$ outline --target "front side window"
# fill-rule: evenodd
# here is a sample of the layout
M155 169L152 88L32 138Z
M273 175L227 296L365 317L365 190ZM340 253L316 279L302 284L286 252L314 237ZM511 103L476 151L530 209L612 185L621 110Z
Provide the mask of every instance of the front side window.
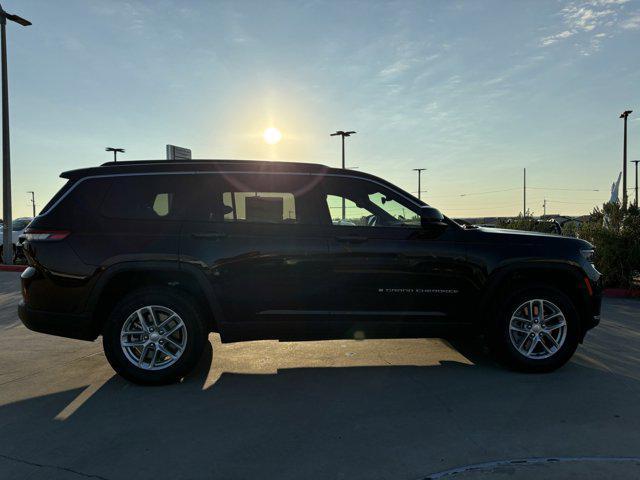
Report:
M357 226L374 227L416 227L420 225L420 217L418 211L418 206L412 204L396 193L375 183L363 179L337 178L327 178L324 183L324 193L326 205L333 225L349 227Z

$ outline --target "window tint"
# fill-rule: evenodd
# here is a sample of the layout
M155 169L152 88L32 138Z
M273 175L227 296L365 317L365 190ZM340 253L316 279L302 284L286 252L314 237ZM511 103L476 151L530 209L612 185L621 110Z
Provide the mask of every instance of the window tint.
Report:
M179 175L171 176L162 176L150 175L148 176L133 176L114 179L102 205L101 212L105 216L115 218L140 219L175 219L179 218L181 188L183 177Z
M421 225L417 206L412 204L392 191L372 182L360 179L329 177L323 182L324 200L333 225L349 227L358 226L377 227L402 226L411 227Z
M68 180L65 184L47 203L42 209L39 214L46 212L58 202L62 196L70 190L74 183L72 180Z
M261 175L236 173L238 174L209 174L196 176L193 187L189 189L192 198L188 214L190 219L219 222L305 224L321 223L321 219L313 212L314 204L312 199L315 194L313 182L309 176L292 176L267 174Z
M17 219L12 222L12 231L20 231L26 228L29 223L30 223L32 219L30 218L19 218L21 219Z
M334 225L359 226L367 226L367 220L372 214L372 212L357 205L351 200L339 195L326 194L326 202L331 216L331 220ZM342 218L342 204L343 200L345 205L345 219Z
M419 213L414 209L417 207L409 208L404 204L397 201L394 197L378 191L367 194L369 201L380 209L386 212L390 216L399 221L404 225L409 225L420 226L421 223Z
M297 221L296 214L296 201L292 192L233 192L227 191L223 193L223 202L229 211L224 216L224 221L242 221L275 223L286 222L294 223Z

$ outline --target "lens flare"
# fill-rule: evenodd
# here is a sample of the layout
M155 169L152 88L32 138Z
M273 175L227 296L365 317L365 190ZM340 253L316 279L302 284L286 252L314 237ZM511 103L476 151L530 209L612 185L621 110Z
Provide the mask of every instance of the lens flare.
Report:
M267 144L274 145L280 142L282 138L282 133L278 129L274 127L270 127L265 130L263 134L264 139Z

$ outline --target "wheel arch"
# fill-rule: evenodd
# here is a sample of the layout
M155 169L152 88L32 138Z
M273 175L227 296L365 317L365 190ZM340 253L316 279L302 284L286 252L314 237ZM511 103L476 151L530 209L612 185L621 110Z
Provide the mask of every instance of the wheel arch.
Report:
M209 331L219 331L219 327L223 314L212 287L205 274L198 267L170 262L142 262L124 262L107 267L100 273L87 302L87 309L91 314L93 330L96 336L100 334L110 311L122 296L133 289L141 288L155 285L162 285L177 289L189 294L197 301L208 322Z
M503 298L510 293L533 284L542 285L560 290L569 297L578 312L581 327L580 342L584 337L587 329L589 310L590 294L585 279L586 277L579 268L572 265L561 263L525 263L511 265L494 272L490 277L484 292L481 297L480 304L483 315L483 326L485 330L500 303L494 300Z

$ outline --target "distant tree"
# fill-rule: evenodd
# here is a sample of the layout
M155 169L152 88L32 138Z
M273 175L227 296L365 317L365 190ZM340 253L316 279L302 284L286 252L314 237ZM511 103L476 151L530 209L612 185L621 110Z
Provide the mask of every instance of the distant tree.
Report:
M527 210L526 215L519 214L517 217L505 219L500 219L497 223L497 227L508 229L526 231L535 231L545 233L555 233L555 225L550 222L540 221L534 218L531 211Z

